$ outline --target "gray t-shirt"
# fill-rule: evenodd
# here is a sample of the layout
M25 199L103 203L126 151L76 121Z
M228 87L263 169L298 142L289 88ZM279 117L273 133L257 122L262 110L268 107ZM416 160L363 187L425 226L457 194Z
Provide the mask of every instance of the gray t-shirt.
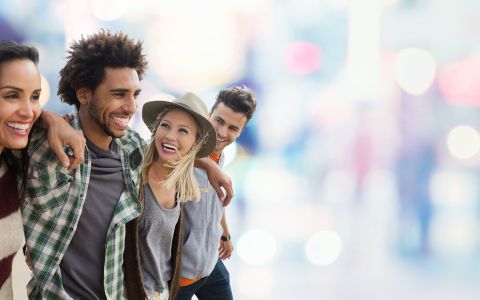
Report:
M148 298L155 292L162 293L166 287L166 282L170 281L172 276L171 259L171 253L172 241L175 227L178 221L180 213L180 206L178 202L174 208L170 209L163 208L156 199L149 185L147 183L144 193L144 210L138 226L139 249L141 264L142 275Z
M87 140L87 146L90 150L92 161L92 168L85 202L75 233L60 264L64 288L68 295L75 299L106 299L104 288L104 271L106 240L108 231L113 215L114 210L124 188L124 182L121 161L116 144L112 142L109 150L103 150Z

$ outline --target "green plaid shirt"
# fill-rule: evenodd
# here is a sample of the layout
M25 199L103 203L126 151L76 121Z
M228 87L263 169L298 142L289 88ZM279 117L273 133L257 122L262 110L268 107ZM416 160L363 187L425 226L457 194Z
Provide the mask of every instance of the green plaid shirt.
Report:
M27 247L33 268L33 276L28 285L29 299L71 299L64 291L59 265L75 232L83 207L88 187L91 169L91 156L86 148L84 163L76 169L69 172L61 166L56 156L49 148L45 131L41 130L32 137L29 148L30 162L30 173L27 183L25 198L21 205ZM143 150L146 144L139 135L129 128L123 137L114 140L119 146L125 184L124 189L116 206L107 234L104 270L104 286L107 299L125 299L124 276L122 268L125 243L125 224L139 215L140 211L140 204L138 200L138 188L140 176L140 165L143 158ZM76 111L73 112L72 127L81 129Z

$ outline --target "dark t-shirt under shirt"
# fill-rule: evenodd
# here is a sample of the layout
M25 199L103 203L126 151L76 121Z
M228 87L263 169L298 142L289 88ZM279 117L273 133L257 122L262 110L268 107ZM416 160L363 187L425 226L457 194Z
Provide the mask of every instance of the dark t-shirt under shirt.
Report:
M60 265L64 288L68 295L75 299L106 299L103 283L104 279L105 252L108 229L112 219L113 213L124 187L124 183L121 160L116 144L112 141L109 151L101 149L87 140L87 146L90 151L92 159L92 166L86 198L76 231Z

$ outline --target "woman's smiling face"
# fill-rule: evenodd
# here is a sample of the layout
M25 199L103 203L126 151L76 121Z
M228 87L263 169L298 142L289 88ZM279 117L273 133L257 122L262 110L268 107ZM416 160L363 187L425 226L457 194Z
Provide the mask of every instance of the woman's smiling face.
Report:
M174 109L167 112L160 121L155 134L155 143L159 158L159 160L163 162L176 161L188 153L196 141L198 133L198 125L192 116L186 111L179 109Z
M28 136L33 124L41 114L40 98L41 86L41 76L35 63L28 59L14 59L14 60L3 62L0 66L0 152L5 148L14 149L20 149L26 147L28 140Z

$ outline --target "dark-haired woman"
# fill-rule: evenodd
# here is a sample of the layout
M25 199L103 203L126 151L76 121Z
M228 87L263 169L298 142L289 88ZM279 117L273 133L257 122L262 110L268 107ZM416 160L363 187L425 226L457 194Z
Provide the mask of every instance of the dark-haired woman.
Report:
M25 186L27 175L28 158L24 149L19 155L15 154L16 150L25 148L28 144L29 134L42 112L40 104L41 80L38 64L39 58L38 51L33 47L19 44L13 41L0 40L0 299L13 299L11 274L13 258L22 245L24 240L22 220L19 208L21 195ZM52 127L53 139L59 138L58 134L63 131L60 135L70 134L74 133L73 129L66 128ZM73 137L76 142L74 150L81 146L83 138L79 137ZM55 140L55 144L63 145L69 143L64 140ZM62 153L61 159L68 159L62 147L58 147ZM77 163L72 164L66 161L63 166L74 167ZM56 122L63 122L60 117L56 115ZM49 118L54 118L53 114L48 114ZM45 121L46 128L51 123ZM19 183L17 178L22 178ZM79 156L78 161L83 160Z

